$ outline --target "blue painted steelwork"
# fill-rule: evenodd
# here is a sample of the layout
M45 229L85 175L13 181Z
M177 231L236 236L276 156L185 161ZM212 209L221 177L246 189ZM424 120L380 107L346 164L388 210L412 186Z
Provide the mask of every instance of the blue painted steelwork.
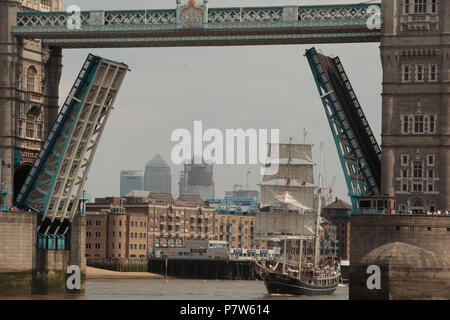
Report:
M81 13L81 30L73 30L66 27L70 14L64 12L38 12L34 13L24 12L18 13L17 26L13 27L13 33L18 37L43 39L45 44L56 46L79 48L77 47L166 46L282 44L322 42L374 42L380 40L380 30L372 30L367 27L367 23L372 16L368 6L381 6L381 4L364 4L346 5L292 6L278 7L212 8L200 6L205 15L192 22L184 22L183 15L190 14L185 10L178 9L158 10L109 11L87 11Z
M38 235L38 248L41 249L47 249L47 245L46 236L43 234L38 232L37 237Z
M8 211L6 200L6 196L9 194L11 194L11 192L8 192L8 190L6 182L2 182L0 185L0 195L3 200L2 201L2 205L0 211Z
M58 172L58 168L60 167L75 123L83 101L91 83L94 74L98 65L100 58L91 54L87 58L62 108L58 117L30 171L30 172L19 194L15 200L16 207L34 210L41 214L45 213L47 208L50 195ZM42 196L30 199L29 196L33 189ZM39 187L50 182L50 187L43 190ZM37 181L39 176L47 175L48 179ZM38 202L43 204L37 211L34 204ZM57 140L62 138L62 141L57 144ZM49 156L52 156L52 160L48 162Z
M345 94L341 92L342 88L337 87L336 78L345 74L338 58L334 60L318 54L314 48L306 51L306 56L309 62L324 108L332 133L335 142L351 200L353 209L358 208L358 197L365 195L375 195L379 193L380 181L379 163L380 151L375 139L366 138L362 140L363 130L368 137L369 133L373 135L366 120L363 129L360 122L355 120L355 118L366 119L359 104L353 105L357 99L348 81L343 83L348 83L345 88L354 98L351 103L345 99ZM335 68L337 71L339 65L341 70L335 72L329 71ZM331 80L330 77L337 77ZM367 127L370 131L365 131Z

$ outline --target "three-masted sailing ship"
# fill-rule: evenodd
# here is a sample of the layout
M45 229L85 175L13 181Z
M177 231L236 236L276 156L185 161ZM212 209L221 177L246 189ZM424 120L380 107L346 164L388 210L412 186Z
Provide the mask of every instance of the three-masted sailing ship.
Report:
M292 144L292 138L289 144L269 144L269 158L273 147L279 147L279 168L277 173L264 175L261 184L261 210L256 214L255 239L283 243L282 257L273 262L266 261L256 262L258 271L264 282L269 294L318 295L329 295L334 293L339 283L340 274L336 267L329 263L319 262L319 234L322 230L321 223L321 194L323 146L321 144L321 156L318 187L314 183L314 163L312 159L312 145L307 143L307 138L305 134L305 144ZM313 263L306 263L303 254L303 242L314 242L314 254ZM298 243L297 263L293 263L288 256L287 249L288 243L292 244Z

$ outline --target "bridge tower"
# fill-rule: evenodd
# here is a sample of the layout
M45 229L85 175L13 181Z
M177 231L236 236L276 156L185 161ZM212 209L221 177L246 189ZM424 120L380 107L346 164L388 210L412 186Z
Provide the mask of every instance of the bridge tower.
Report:
M381 55L383 70L382 125L382 193L396 197L398 206L418 210L450 210L450 38L450 2L445 0L383 0L383 25L381 41Z
M40 150L48 132L58 113L58 90L61 72L61 49L43 46L41 40L22 40L15 37L11 34L12 27L17 24L17 12L26 11L62 11L62 0L0 0L0 121L0 159L11 164L11 168L2 167L0 181L5 182L10 190L14 190L16 194L27 175L35 158ZM11 207L13 203L13 194L9 194L7 198L7 206Z

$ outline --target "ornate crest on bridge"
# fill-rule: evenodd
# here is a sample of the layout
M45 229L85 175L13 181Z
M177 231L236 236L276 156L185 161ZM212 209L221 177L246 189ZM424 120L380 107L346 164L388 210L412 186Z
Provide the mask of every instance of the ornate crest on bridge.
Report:
M194 0L189 0L180 6L178 11L180 27L183 28L196 28L203 27L205 21L204 17L205 9L206 8L205 3L199 4Z

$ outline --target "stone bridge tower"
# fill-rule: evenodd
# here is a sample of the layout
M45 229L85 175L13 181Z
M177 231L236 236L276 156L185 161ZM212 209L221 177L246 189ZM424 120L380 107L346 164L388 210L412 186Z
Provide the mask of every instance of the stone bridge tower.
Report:
M12 168L2 167L0 180L7 183L9 192L20 187L41 147L46 135L58 113L58 90L61 72L61 49L43 46L41 40L18 40L11 33L12 27L16 25L18 11L62 11L62 0L0 0L0 159L10 164ZM12 206L12 193L7 200L7 206Z
M450 208L450 59L450 1L444 0L383 0L383 26L381 44L381 56L383 68L382 145L382 193L397 197L397 205L406 208L426 210L446 210Z

